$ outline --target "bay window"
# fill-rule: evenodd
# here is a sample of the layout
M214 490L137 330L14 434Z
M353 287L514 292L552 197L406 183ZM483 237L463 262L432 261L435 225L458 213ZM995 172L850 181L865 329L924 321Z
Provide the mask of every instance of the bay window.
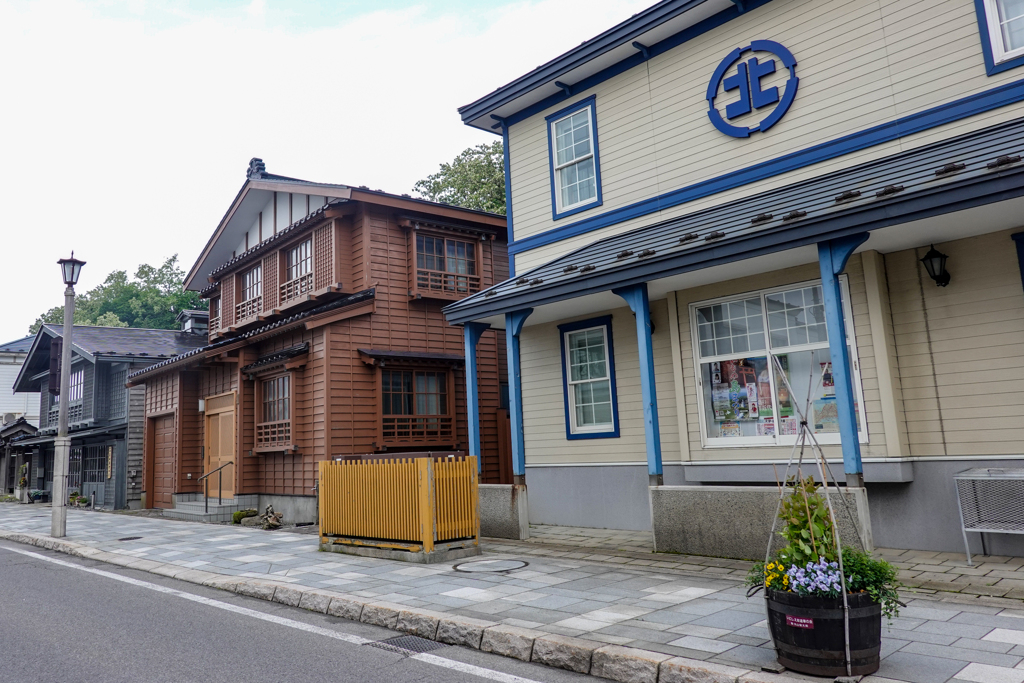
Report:
M454 441L454 417L450 402L450 376L447 370L412 370L387 368L381 370L381 401L382 439L384 444L396 446L428 444L435 445L452 445Z
M702 435L707 446L752 446L792 445L799 431L799 413L805 409L809 426L821 444L839 444L838 417L821 282L810 282L691 305L691 328L693 333ZM863 397L849 305L848 287L845 276L841 277L848 350L852 361L855 404L861 441L867 440L862 421Z

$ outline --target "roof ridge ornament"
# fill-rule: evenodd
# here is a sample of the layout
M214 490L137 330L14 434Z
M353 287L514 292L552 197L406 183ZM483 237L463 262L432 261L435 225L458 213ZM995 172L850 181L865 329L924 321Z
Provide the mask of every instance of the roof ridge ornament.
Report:
M246 175L248 179L258 179L263 177L266 172L266 168L265 164L261 158L254 157L250 160Z

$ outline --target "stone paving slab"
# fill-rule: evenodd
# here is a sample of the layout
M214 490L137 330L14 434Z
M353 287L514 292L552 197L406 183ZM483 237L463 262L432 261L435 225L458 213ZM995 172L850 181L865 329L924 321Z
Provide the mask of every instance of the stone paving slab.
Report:
M427 633L529 660L538 638L544 638L536 657L554 665L580 670L587 661L591 673L619 680L679 680L679 662L706 662L709 673L737 668L744 673L723 680L786 682L820 680L788 673L782 676L757 671L775 658L766 625L763 597L745 598L743 563L712 558L653 555L638 549L573 552L561 549L580 546L486 540L482 557L464 561L519 559L529 563L521 569L494 573L463 573L448 565L412 566L400 562L319 552L315 535L69 510L67 540L74 543L74 553L263 598L421 634ZM918 592L907 594L907 608L884 634L882 668L865 682L945 683L951 681L1024 680L1024 604L1019 600L980 595ZM45 506L0 505L0 535L57 548L48 535L51 511ZM906 554L909 561L953 570L955 559L936 553ZM1006 573L1024 566L1017 558L979 558L979 565L1002 566ZM603 538L592 529L589 534L551 533L583 544Z

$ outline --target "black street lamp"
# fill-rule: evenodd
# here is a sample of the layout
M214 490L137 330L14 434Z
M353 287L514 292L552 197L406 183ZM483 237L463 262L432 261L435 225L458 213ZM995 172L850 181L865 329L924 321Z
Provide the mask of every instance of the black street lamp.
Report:
M946 263L948 256L938 251L932 245L929 250L920 261L924 266L929 276L936 282L937 286L944 287L949 284L951 277L949 273L946 269Z
M62 272L63 280L66 285L61 357L60 379L58 421L58 433L54 441L55 445L52 500L51 536L55 538L63 538L66 534L70 445L71 440L68 436L68 410L70 383L75 286L79 278L84 261L76 259L72 250L71 258L58 260Z

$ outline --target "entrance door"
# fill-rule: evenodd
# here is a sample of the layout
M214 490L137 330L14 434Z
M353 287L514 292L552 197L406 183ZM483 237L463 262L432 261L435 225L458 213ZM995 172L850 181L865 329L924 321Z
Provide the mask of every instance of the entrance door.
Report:
M174 440L174 415L167 415L153 420L154 432L154 470L153 483L154 507L169 509L174 507L173 500L174 488L174 461L175 455Z
M235 396L234 393L206 399L205 460L204 473L212 473L220 467L235 460L235 414L234 410ZM227 465L220 473L212 474L207 479L209 495L212 499L218 495L218 487L223 498L231 499L234 497L235 465Z

